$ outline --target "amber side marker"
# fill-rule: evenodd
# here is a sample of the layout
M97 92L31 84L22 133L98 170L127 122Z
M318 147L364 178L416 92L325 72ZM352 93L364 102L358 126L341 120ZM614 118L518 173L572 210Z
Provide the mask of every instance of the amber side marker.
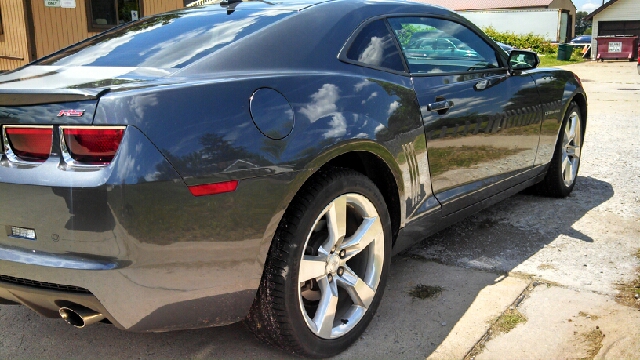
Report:
M190 192L195 196L200 196L213 195L235 191L237 189L239 181L237 180L233 180L231 181L221 182L219 183L190 186L189 187Z

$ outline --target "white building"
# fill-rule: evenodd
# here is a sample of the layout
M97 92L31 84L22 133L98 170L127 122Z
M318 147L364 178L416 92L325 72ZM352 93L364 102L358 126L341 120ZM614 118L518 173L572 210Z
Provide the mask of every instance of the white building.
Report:
M597 49L596 36L619 35L631 35L640 36L640 1L636 0L611 0L587 16L585 20L593 20L592 31L593 36L592 45L592 49ZM597 50L592 52L592 59L596 59L597 55Z
M574 37L575 29L576 7L571 0L416 0L421 2L433 4L448 8L455 11L464 16L481 28L490 26L499 31L525 35L531 33L540 36L552 42L568 42Z

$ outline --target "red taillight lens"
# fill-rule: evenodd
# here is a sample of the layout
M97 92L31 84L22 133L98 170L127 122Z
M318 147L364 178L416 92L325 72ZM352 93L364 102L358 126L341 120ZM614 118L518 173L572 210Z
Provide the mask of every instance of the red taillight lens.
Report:
M53 127L13 127L7 126L4 130L11 149L15 155L22 160L32 162L45 162L50 155L52 144Z
M113 160L124 134L124 128L63 128L63 134L65 143L72 158L76 161L81 163L101 165L107 164Z
M219 183L189 186L190 193L195 196L199 196L214 195L228 192L232 192L236 190L238 186L239 180L228 181Z

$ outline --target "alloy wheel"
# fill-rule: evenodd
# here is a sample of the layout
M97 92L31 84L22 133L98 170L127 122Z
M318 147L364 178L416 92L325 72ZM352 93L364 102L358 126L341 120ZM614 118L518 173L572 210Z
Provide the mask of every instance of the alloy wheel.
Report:
M324 339L333 339L341 337L351 331L365 315L375 296L381 277L385 257L384 232L380 218L373 203L362 195L349 193L335 199L321 212L305 242L305 250L300 263L299 276L299 297L300 309L308 327L317 336Z
M562 145L562 174L564 183L566 187L570 187L575 181L580 162L581 150L581 127L580 118L578 113L575 109L569 116L565 124Z

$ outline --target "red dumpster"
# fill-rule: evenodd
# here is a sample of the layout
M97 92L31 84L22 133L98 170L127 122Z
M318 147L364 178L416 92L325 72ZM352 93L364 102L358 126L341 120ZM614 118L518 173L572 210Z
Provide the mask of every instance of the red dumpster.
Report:
M602 37L597 37L597 60L614 60L625 59L632 61L638 57L638 36L604 36Z

